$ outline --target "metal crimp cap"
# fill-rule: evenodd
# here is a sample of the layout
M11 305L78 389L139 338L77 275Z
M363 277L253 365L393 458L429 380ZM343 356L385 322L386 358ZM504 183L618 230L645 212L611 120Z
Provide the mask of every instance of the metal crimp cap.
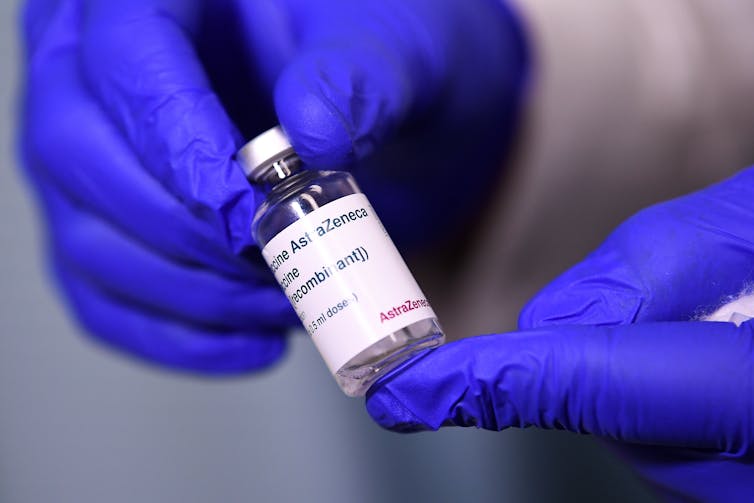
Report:
M255 182L262 181L266 173L271 169L274 163L282 159L295 153L287 137L280 126L276 126L254 138L241 148L236 155L236 158L241 165L246 177Z

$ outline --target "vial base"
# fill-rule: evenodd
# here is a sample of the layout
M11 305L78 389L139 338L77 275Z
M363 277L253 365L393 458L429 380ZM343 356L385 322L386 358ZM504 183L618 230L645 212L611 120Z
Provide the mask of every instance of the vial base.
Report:
M383 338L353 358L336 372L335 377L338 384L345 394L352 397L364 396L371 385L380 378L415 354L423 350L441 345L444 341L444 335L436 318L431 318L416 322Z

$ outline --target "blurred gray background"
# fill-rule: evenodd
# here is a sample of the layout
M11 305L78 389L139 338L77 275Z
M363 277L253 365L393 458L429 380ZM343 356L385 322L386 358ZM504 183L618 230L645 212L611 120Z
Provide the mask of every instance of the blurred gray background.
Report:
M68 317L44 269L43 236L33 203L14 159L15 116L21 77L17 1L0 0L0 262L0 503L84 502L407 501L615 501L647 501L650 496L626 469L589 439L563 433L512 430L500 433L455 429L405 436L382 431L370 421L361 401L344 397L306 337L295 337L285 362L266 375L213 381L161 372L118 357L88 340Z

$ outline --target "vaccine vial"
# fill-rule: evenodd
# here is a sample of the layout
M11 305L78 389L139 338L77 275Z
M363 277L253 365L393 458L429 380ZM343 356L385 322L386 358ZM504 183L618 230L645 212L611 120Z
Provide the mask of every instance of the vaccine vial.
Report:
M254 217L251 230L264 258L342 390L349 396L362 396L377 379L416 353L441 344L445 338L430 303L422 292L369 202L349 172L303 170L301 163L281 128L276 127L253 139L238 152L237 158L249 180L266 188L267 196Z

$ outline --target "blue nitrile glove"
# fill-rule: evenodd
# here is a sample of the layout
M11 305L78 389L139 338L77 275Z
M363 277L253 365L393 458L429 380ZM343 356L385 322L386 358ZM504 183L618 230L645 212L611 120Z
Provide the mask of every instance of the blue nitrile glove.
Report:
M84 325L101 339L146 359L174 367L218 373L255 369L278 359L284 347L283 331L297 319L261 261L244 259L251 246L249 218L260 199L231 160L242 139L211 88L194 47L196 2L176 3L176 15L155 9L154 2L58 1L29 1L24 19L27 54L27 76L23 122L22 155L45 212L53 268L72 307ZM273 115L261 112L250 117L261 127Z
M754 321L741 324L693 321L750 286L754 275L754 167L703 191L646 209L618 228L597 251L545 288L522 312L519 325L526 331L471 338L439 348L374 386L366 406L377 423L396 430L436 429L444 425L474 426L496 430L529 425L588 433L616 441L642 475L655 483L671 499L698 501L752 501L754 485Z
M528 58L520 23L503 0L330 0L324 1L290 0L302 43L301 52L284 71L274 93L278 115L296 150L310 166L326 169L356 163L352 170L396 242L408 246L451 239L470 225L500 177L503 154L513 133L527 75Z
M524 55L518 22L498 0L480 0L472 7L467 0L374 0L365 2L293 0L131 0L123 2L88 0L31 0L24 13L27 66L21 156L40 198L49 227L51 262L70 303L84 325L104 341L152 361L179 368L219 373L254 369L276 361L284 347L283 331L298 322L250 238L250 220L263 195L246 183L232 155L247 140L278 122L273 105L304 159L316 167L330 167L359 160L387 141L385 155L359 167L366 190L374 186L375 202L385 210L385 222L403 235L419 236L439 228L462 200L478 200L498 160L491 154L509 137L523 77ZM447 135L460 129L468 133L450 143ZM395 189L391 201L385 195L388 182ZM386 162L401 154L405 164ZM482 129L495 119L498 130ZM425 205L429 201L443 200L442 207Z

